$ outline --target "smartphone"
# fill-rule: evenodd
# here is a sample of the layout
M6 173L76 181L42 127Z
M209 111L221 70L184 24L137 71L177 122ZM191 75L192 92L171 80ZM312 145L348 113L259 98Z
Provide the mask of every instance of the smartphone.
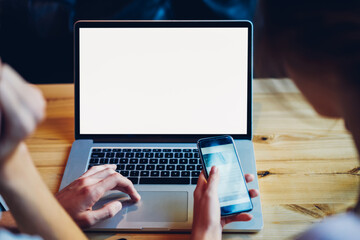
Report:
M247 188L245 179L233 139L231 136L221 136L217 137L204 138L197 141L197 145L205 174L207 179L212 166L217 166L220 176L220 180L218 188L218 193L221 210L221 216L226 216L233 215L238 213L251 211L254 208Z

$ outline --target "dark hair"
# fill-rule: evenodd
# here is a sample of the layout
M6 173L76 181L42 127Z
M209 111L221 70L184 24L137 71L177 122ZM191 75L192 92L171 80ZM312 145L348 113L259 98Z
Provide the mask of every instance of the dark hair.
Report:
M311 71L316 71L319 66L322 70L330 68L353 83L354 81L360 83L360 41L360 0L300 0L296 1L284 0L263 0L260 4L259 14L262 18L259 29L262 33L258 36L261 38L260 43L263 48L262 54L266 54L272 61L276 61L278 65L283 66L285 61L290 66L299 70L302 68L307 68Z

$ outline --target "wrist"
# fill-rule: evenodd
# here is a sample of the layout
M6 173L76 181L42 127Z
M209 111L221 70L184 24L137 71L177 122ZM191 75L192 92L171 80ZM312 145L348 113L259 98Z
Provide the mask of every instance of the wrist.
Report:
M191 240L220 240L222 237L222 228L217 226L209 227L205 229L196 227L197 226L193 226L193 228L191 236Z
M218 232L212 231L198 232L194 231L191 236L191 240L221 240L222 237L221 232L222 231Z
M0 174L0 191L4 191L11 189L16 186L19 185L18 181L21 181L24 176L29 172L31 172L35 168L30 157L28 150L25 143L20 143L12 153L4 159L1 159Z

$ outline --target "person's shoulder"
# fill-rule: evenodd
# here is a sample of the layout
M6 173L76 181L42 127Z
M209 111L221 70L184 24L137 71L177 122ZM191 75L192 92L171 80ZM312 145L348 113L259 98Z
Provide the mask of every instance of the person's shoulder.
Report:
M359 216L352 212L336 215L326 218L321 222L312 227L312 228L298 237L297 240L303 240L307 239L316 240L337 240L342 239L346 240L359 239L360 233L360 216Z
M42 240L42 238L38 236L33 236L22 234L14 234L6 230L2 229L0 229L0 239L5 240Z

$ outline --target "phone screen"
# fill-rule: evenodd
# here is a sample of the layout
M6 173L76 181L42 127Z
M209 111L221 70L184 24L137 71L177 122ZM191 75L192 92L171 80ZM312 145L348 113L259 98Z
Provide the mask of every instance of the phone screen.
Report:
M218 194L221 208L232 205L237 205L236 210L237 212L251 210L252 206L250 198L239 162L238 157L233 144L231 143L226 144L218 145L214 145L207 147L200 147L202 157L207 173L209 173L212 166L216 166L218 168L220 176L220 180L218 190Z

